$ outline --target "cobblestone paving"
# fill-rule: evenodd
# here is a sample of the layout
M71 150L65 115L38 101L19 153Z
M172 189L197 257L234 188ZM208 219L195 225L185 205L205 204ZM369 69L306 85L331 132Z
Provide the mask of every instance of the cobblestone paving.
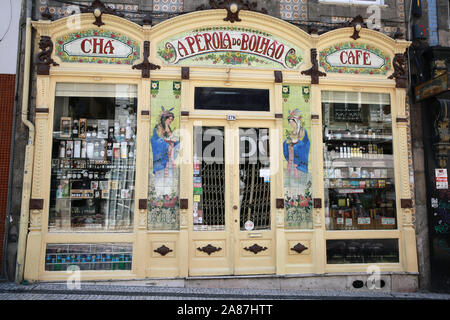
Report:
M275 300L319 300L326 299L331 300L335 299L358 300L450 300L450 294L430 293L421 292L411 293L384 292L379 290L364 291L305 290L301 291L287 290L271 290L239 289L199 288L169 287L162 287L145 285L111 285L107 283L99 284L81 284L80 289L70 290L65 283L35 283L28 285L21 285L6 282L0 284L0 300L228 300L253 300L262 300L266 299Z

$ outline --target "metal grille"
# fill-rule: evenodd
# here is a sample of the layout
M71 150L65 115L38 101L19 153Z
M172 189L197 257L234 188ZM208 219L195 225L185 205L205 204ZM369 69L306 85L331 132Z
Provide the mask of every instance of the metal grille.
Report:
M240 162L239 166L240 178L240 229L245 230L244 224L248 221L252 221L254 225L254 230L259 230L270 229L270 171L269 150L268 129L262 129L253 128L249 129L240 129Z
M194 127L194 226L194 230L223 230L225 223L225 176L224 153L224 127Z
M224 164L220 164L214 163L208 164L203 160L200 170L203 181L203 197L201 203L203 210L203 224L212 226L223 225L225 224L225 204L224 200L225 182Z

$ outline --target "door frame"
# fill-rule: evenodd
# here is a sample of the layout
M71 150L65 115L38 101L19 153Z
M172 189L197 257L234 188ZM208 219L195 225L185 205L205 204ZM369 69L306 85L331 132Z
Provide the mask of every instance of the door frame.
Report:
M239 174L239 128L248 128L255 127L255 120L239 120L239 115L237 111L237 120L211 119L189 117L185 127L188 134L186 138L190 139L190 152L185 156L192 160L194 155L193 136L194 126L198 125L216 127L224 127L225 191L225 227L223 231L194 231L193 224L193 210L188 211L188 235L189 243L188 272L189 276L226 275L261 274L276 274L276 236L275 211L276 185L277 177L281 172L278 167L275 173L271 178L270 193L271 210L270 215L270 229L258 231L240 231ZM271 167L279 161L278 153L281 136L276 134L276 123L274 119L270 120L259 119L256 127L269 128L269 139L270 161ZM189 194L188 198L190 203L193 203L193 160L185 177L189 177L186 182ZM256 253L245 249L255 244L265 249ZM209 245L214 252L208 253L198 250ZM237 205L237 209L232 208Z

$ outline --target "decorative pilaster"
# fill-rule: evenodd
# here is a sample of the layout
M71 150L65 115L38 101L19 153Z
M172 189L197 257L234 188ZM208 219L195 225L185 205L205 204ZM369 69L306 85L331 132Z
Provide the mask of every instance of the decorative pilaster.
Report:
M396 199L400 199L400 205L396 206L399 208L398 219L399 228L402 232L402 238L398 241L402 241L404 254L403 258L405 271L410 272L418 272L418 265L416 247L415 224L415 218L413 214L410 185L408 154L408 143L407 134L408 120L405 114L406 90L398 87L395 91L395 104L397 108L397 119L394 119L396 123L397 141L396 148L398 151L397 159L398 167L398 173L400 190L397 191L398 195Z
M149 253L149 244L147 240L148 216L148 193L149 159L150 145L149 140L145 138L150 131L150 81L146 79L142 79L139 87L137 123L137 144L139 147L136 154L136 184L135 191L136 195L135 200L136 201L135 208L135 230L136 237L134 250L136 253L133 258L133 271L138 278L146 278L146 271L148 267L146 264Z
M271 172L276 173L273 177L272 175L273 183L278 186L283 186L280 188L276 188L276 193L274 197L277 202L282 202L276 204L276 257L276 272L278 275L282 275L286 274L286 255L287 247L285 231L285 217L284 198L285 198L283 185L283 166L282 159L279 155L283 154L283 147L281 143L283 136L283 80L281 72L278 73L280 74L274 73L274 88L275 102L275 128L274 132L271 132L272 140L274 144L273 149L276 156L271 158Z
M54 95L49 95L50 89L50 77L47 75L37 75L36 84L35 133L33 170L33 179L31 183L31 197L29 209L29 232L27 238L26 256L24 270L24 279L30 281L34 281L39 279L39 274L45 267L40 263L42 246L43 233L46 233L48 221L48 204L50 184L51 156L51 150L52 144L47 142L52 141L52 121L49 121L54 113L49 109Z
M313 206L313 231L314 231L312 244L313 264L315 267L315 273L320 274L325 272L325 255L326 251L325 242L325 232L323 200L324 199L323 176L323 159L322 138L321 102L320 91L318 85L312 83L311 88L311 145L314 146L311 154L312 172L315 172L312 177L312 192L314 201Z
M182 181L190 181L189 175L192 175L192 152L191 148L192 138L189 128L189 106L190 96L189 73L189 69L183 68L182 72L180 72L181 82L181 97L180 120L180 144L181 146L179 155L180 163L180 199L183 199L183 206L180 202L180 230L178 242L178 249L177 253L179 261L179 276L184 277L188 276L189 258L189 228L192 224L192 214L189 215L192 211L191 197L192 191L190 187L185 184L182 184Z

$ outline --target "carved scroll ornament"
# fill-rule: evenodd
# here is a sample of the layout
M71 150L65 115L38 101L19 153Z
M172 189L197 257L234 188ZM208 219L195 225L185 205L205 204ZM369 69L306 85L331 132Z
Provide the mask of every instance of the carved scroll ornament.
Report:
M240 22L239 14L240 10L246 10L258 12L258 11L267 15L268 11L264 8L259 9L261 10L257 10L258 5L256 1L252 2L244 0L227 0L221 1L213 0L209 0L209 5L211 9L227 9L227 15L224 19L224 21L228 21L232 23L236 22ZM205 5L202 5L198 7L197 6L196 10L202 10L207 9Z
M394 72L390 77L389 75L388 79L395 79L396 84L396 88L407 88L407 70L406 72L407 64L407 59L406 54L402 54L398 53L399 54L395 54L394 58L392 63L393 63Z
M148 41L144 41L144 59L142 63L133 66L132 69L137 69L141 70L142 74L142 78L150 78L150 71L153 70L160 69L161 67L150 62L149 62L148 58L150 54L150 42Z
M290 250L295 251L300 254L304 251L308 249L307 247L300 243L298 243Z
M105 24L102 20L102 16L104 13L114 15L116 15L120 17L124 17L124 15L109 7L105 5L102 1L98 0L94 0L91 4L91 6L86 8L81 8L81 12L84 13L93 13L93 14L95 18L95 22L93 22L93 24L99 27L100 27Z
M267 247L262 247L255 243L254 245L253 243L253 245L249 247L245 247L244 250L253 252L254 254L258 254L259 252L267 250Z
M359 33L362 27L368 28L367 27L367 25L364 21L361 15L358 15L350 21L344 24L343 26L346 27L353 27L354 31L350 38L356 40L360 38Z
M156 252L162 255L163 256L164 256L169 253L173 251L174 250L172 250L164 245L162 245L162 246L154 250L154 252Z
M36 58L37 70L37 74L40 75L49 75L50 69L50 65L56 66L60 65L54 61L51 57L53 50L53 43L50 37L48 36L41 36L40 42L39 43L39 47L41 51L37 54Z
M311 59L312 67L309 69L301 72L301 74L311 76L311 84L318 84L319 82L319 77L326 76L326 73L320 71L319 69L317 57L317 49L313 48L312 48L310 52L311 54Z
M197 248L199 251L207 253L209 255L210 255L215 252L222 250L222 248L213 246L210 244L209 244L206 246Z

